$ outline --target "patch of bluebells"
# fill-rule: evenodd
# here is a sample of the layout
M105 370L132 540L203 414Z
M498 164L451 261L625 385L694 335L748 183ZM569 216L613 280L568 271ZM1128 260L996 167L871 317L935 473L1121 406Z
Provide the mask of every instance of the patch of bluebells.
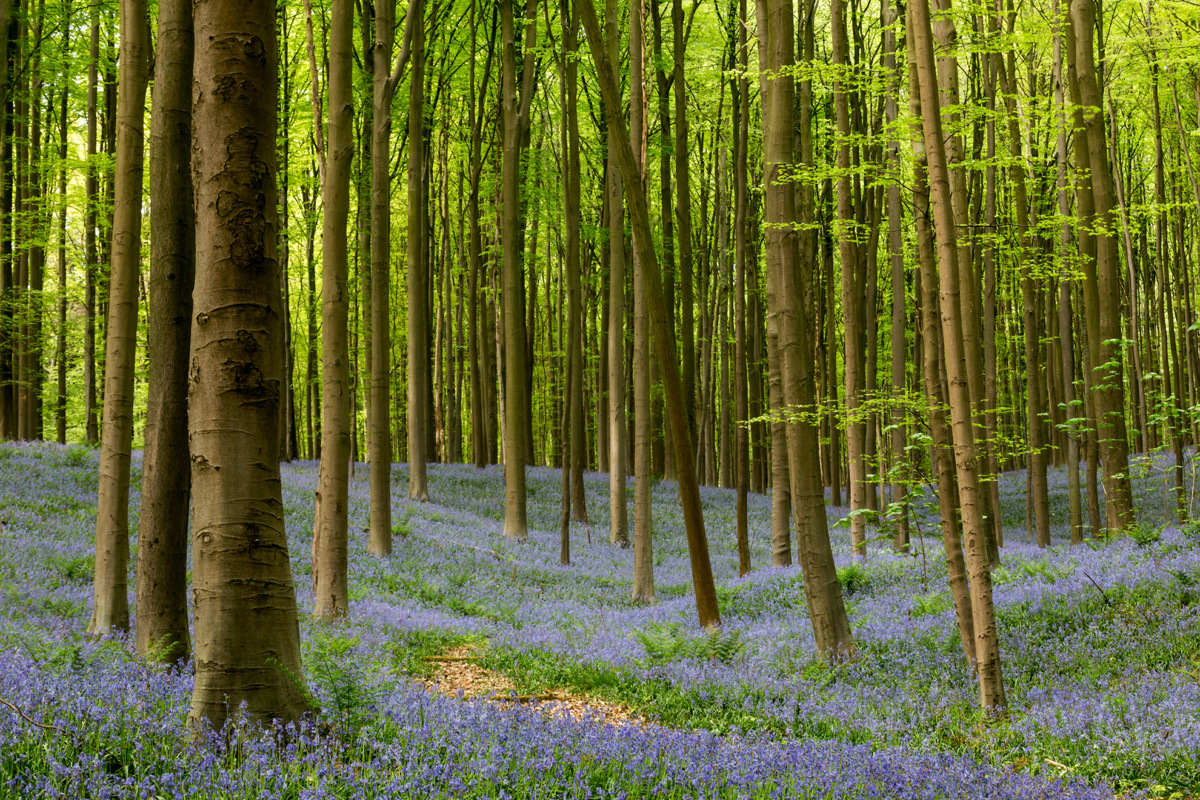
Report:
M629 601L632 551L608 545L607 475L586 475L591 528L572 522L572 566L558 565L558 471L528 469L530 541L506 541L501 533L502 469L430 465L431 504L407 501L404 465L394 470L394 554L376 560L365 549L369 468L360 464L350 494L352 619L341 628L370 674L373 720L349 746L315 726L286 737L288 753L247 734L237 753L188 738L184 721L191 682L186 675L160 673L118 654L124 645L81 642L91 590L88 566L95 515L95 458L88 450L47 445L0 446L0 537L0 645L0 693L39 720L57 715L75 731L95 731L93 748L63 742L51 749L71 776L63 796L172 797L246 795L238 775L253 774L260 797L290 791L293 796L435 796L493 792L498 796L821 796L844 797L1101 797L1110 786L1195 785L1200 744L1200 695L1186 665L1200 638L1196 604L1182 604L1183 584L1175 575L1200 577L1196 544L1176 530L1146 548L1125 540L1100 548L1038 550L1011 526L996 589L1012 721L991 728L975 725L976 686L962 655L946 593L940 542L918 538L912 557L873 547L848 602L861 657L830 669L816 659L799 568L769 568L770 499L750 496L754 573L738 579L732 491L701 487L725 630L741 644L731 658L650 658L641 631L698 637L682 518L670 483L654 488L656 605L640 606ZM686 693L697 706L737 707L740 733L616 730L599 724L550 721L535 713L436 698L413 688L395 665L396 641L423 630L453 632L486 640L491 651L595 666L634 681ZM310 549L316 464L301 462L283 467L284 506L301 614L311 611ZM0 709L10 742L39 742L52 734ZM114 757L112 741L158 742L151 757ZM64 702L59 683L82 684L94 707ZM851 564L848 536L838 527L833 538L839 566ZM1025 480L1002 478L1007 522L1016 503L1010 490ZM1056 778L1085 775L1096 788ZM153 679L159 693L128 688ZM830 508L831 523L848 512Z

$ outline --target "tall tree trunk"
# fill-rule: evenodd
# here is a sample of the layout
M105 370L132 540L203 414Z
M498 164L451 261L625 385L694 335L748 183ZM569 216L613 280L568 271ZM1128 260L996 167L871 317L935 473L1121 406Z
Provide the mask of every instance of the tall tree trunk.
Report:
M279 384L282 368L278 265L275 252L276 130L275 3L208 0L195 5L196 50L193 148L196 183L196 284L189 378L189 431L194 499L194 566L196 675L190 717L219 727L241 707L250 719L295 720L308 710L300 654L297 609L284 528L278 461ZM241 89L233 94L220 89L235 80Z
M16 437L15 395L12 380L12 351L11 342L13 275L11 264L16 237L12 211L11 168L13 156L11 129L12 121L9 117L7 97L9 93L9 46L12 17L11 0L0 0L0 89L5 94L0 99L0 147L4 151L0 156L0 224L6 224L6 229L0 235L0 338L0 438L11 439ZM90 120L94 127L95 116L93 103ZM95 442L94 436L88 443ZM93 9L93 16L99 13Z
M619 145L612 125L608 129L609 192L608 207L609 270L608 283L609 303L608 326L608 402L610 542L624 547L629 544L626 489L627 445L625 382L625 267L623 177L617 165ZM606 12L606 39L609 58L614 65L618 63L620 50L618 34L618 6L615 0L609 0Z
M518 0L500 0L502 88L501 112L503 130L502 157L501 202L502 290L505 359L504 368L504 419L505 509L504 532L506 537L524 541L528 536L526 513L525 472L527 449L526 428L531 422L526 416L526 362L523 297L524 287L519 231L520 211L520 100L517 89L516 36L513 5ZM535 19L526 24L536 24Z
M689 435L695 435L695 337L692 209L689 162L691 143L689 139L685 73L685 43L684 18L682 0L672 0L673 52L673 86L675 105L675 167L676 197L675 212L678 228L680 284L681 288L682 370L685 410Z
M705 531L691 443L687 435L682 383L674 343L670 337L663 300L662 282L652 238L650 221L645 194L637 183L637 165L620 112L619 92L614 66L605 50L598 20L590 0L574 0L574 8L582 18L602 92L609 130L617 133L617 161L626 184L630 186L629 202L635 237L644 272L643 288L652 325L656 353L663 368L666 413L676 450L680 474L679 488L699 621L702 627L718 626L720 620Z
M950 405L959 499L965 533L975 638L976 671L979 679L981 706L987 715L1003 714L1006 704L1000 661L997 625L993 605L986 525L980 495L978 467L959 298L959 278L956 227L946 160L934 59L928 0L917 0L909 6L909 26L921 98L922 120L940 262L939 277L942 327L942 343L950 391Z
M129 628L127 591L129 546L128 537L128 503L134 394L134 359L136 348L138 276L141 244L141 203L143 172L143 124L150 49L145 0L121 0L120 118L116 155L108 327L105 364L106 374L99 476L93 609L88 631L92 636Z
M951 433L946 420L941 366L942 362L937 303L936 259L930 215L925 143L921 123L921 96L914 65L910 58L909 93L911 115L916 121L912 128L912 148L915 155L913 209L919 267L917 278L919 307L918 314L922 342L920 367L928 405L932 450L931 466L937 473L938 499L945 558L960 640L967 663L974 666L976 655L972 604L961 540L958 510L958 493Z
M84 300L86 319L85 323L83 360L84 376L84 411L85 441L91 446L98 442L96 390L96 281L99 268L96 236L97 232L99 195L97 158L98 152L98 127L97 123L98 105L99 19L98 5L92 5L90 13L90 53L88 71L87 112L87 164L85 182L86 206L84 240L85 279ZM0 397L5 388L0 385Z
M747 173L750 104L748 78L748 48L746 39L747 17L746 0L739 0L738 48L739 74L737 85L735 172L735 246L736 250L735 321L735 397L736 417L735 448L737 545L739 561L739 576L751 571L748 519L749 468L748 387L746 340L746 281L749 227Z
M348 509L349 463L351 455L350 400L348 261L347 223L349 211L351 164L354 151L352 116L352 57L353 7L350 0L334 0L330 9L328 153L322 186L323 221L322 236L322 321L321 340L323 401L321 405L322 443L317 492L313 548L314 618L328 620L348 614Z
M588 523L583 475L585 466L587 448L584 411L584 365L582 289L581 285L580 196L581 173L578 116L578 74L576 26L578 21L570 16L570 0L562 0L563 18L570 21L564 34L565 72L565 114L564 151L566 162L565 188L567 312L567 352L568 372L571 377L566 404L569 409L568 431L570 447L571 495L571 519Z
M1096 246L1096 272L1098 337L1089 340L1096 397L1099 449L1103 460L1107 527L1119 532L1135 521L1128 467L1127 432L1124 417L1124 395L1119 344L1121 337L1121 297L1113 207L1112 173L1106 143L1103 113L1084 115L1083 123L1089 154L1094 219L1084 218L1084 224L1092 227ZM1095 3L1091 0L1071 0L1075 61L1074 65L1080 105L1102 109L1103 103L1094 55Z
M188 371L195 262L195 224L191 167L193 41L192 6L188 0L160 0L154 89L151 113L151 245L149 325L149 378L137 568L137 647L141 655L157 654L169 663L191 658L186 599L190 465L179 455L188 451Z
M1060 278L1058 311L1061 342L1061 360L1066 416L1068 495L1070 535L1072 544L1082 543L1083 535L1082 508L1079 469L1080 451L1078 426L1074 421L1081 415L1075 392L1075 368L1072 323L1071 280ZM1058 110L1056 138L1056 186L1059 214L1061 218L1059 243L1062 259L1067 260L1072 247L1072 231L1069 219L1071 210L1067 179L1067 120L1063 84L1062 41L1062 11L1055 0L1053 15L1055 28L1054 48L1055 100Z
M646 249L644 243L636 242L633 255L634 337L633 343L634 465L635 482L634 571L632 583L632 595L635 602L650 603L654 600L653 554L651 505L652 477L652 422L649 329L649 318L644 287L644 265L640 253ZM635 0L630 9L630 143L634 153L638 172L636 190L644 194L647 145L645 71L645 17L644 0ZM635 238L645 235L643 231L634 230Z
M902 181L899 138L894 136L888 146L888 167L893 174L887 188L888 243L891 271L892 305L890 338L892 394L894 398L902 398L906 391L906 291L903 238L903 223L900 190ZM909 544L909 515L907 501L907 459L906 413L904 406L897 404L891 413L892 503L900 506L894 511L893 548L897 553L907 551ZM884 68L892 74L892 91L884 102L888 129L894 129L898 115L898 97L903 74L896 64L896 32L890 28L884 32ZM886 24L894 24L903 12L900 5L886 7L884 14Z
M791 0L759 0L757 7L760 48L763 146L765 196L764 217L768 282L775 285L770 295L778 304L767 312L775 317L782 357L784 400L789 408L812 409L815 401L812 359L798 261L794 187L787 174L793 156L792 113L794 96L793 73L793 16ZM833 558L820 479L817 431L812 421L790 421L786 427L791 496L796 522L799 561L804 575L805 593L818 649L829 658L851 654L855 647Z
M844 3L840 0L832 0L831 11L833 39L833 62L843 76L835 81L834 91L837 131L837 216L839 227L841 274L841 295L844 325L844 364L846 403L846 423L850 492L850 530L854 556L865 555L867 494L865 449L866 425L858 410L862 402L864 377L862 373L863 333L858 323L862 316L860 287L857 267L858 259L852 205L850 162L851 136L848 92L845 75L849 68Z
M426 176L424 133L424 96L426 56L425 0L412 0L418 7L413 13L412 45L408 115L408 189L407 296L408 322L407 353L408 380L407 389L408 403L407 407L409 482L408 495L410 499L425 501L430 499L426 472L429 410L427 406L429 353L428 339L429 327L427 295L429 290L429 271L427 255L427 210L423 185Z
M68 113L69 86L65 75L59 98L59 156L58 187L59 201L58 252L56 341L55 356L57 384L55 406L56 442L66 444L67 414L67 348L66 339L67 299L67 219L68 206L67 193ZM70 41L70 15L64 13L62 51L68 53ZM4 13L0 10L0 25ZM3 123L0 113L0 128ZM0 87L5 84L0 79ZM0 176L0 186L4 182Z
M390 300L391 296L391 191L390 168L391 106L397 84L392 78L391 63L394 39L395 0L380 0L376 7L373 56L371 152L371 218L370 389L368 423L368 456L370 464L370 498L368 551L377 556L390 555L392 548L391 517L391 457L392 443L389 419L391 400L391 383L389 349L391 338ZM405 41L407 46L414 20L411 13L406 24ZM411 3L410 11L417 8L418 3Z
M1037 542L1042 548L1050 545L1050 526L1046 456L1047 442L1043 439L1041 414L1046 406L1041 402L1046 390L1043 384L1045 370L1040 362L1041 340L1037 299L1038 290L1035 285L1033 271L1038 258L1032 239L1030 220L1030 210L1016 101L1013 91L1015 84L1014 55L1010 50L1007 67L1001 54L995 54L995 66L1000 79L1000 88L1006 103L1010 168L1021 247L1021 292L1024 315L1024 357L1027 379L1026 406L1026 430L1028 445L1028 473L1030 485L1030 499L1036 520Z

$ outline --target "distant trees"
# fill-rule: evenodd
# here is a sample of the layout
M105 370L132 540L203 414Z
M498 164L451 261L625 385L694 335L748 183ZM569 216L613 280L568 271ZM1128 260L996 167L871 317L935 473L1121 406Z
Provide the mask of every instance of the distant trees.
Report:
M276 5L278 185L261 198L280 277L253 307L279 316L278 456L320 460L312 554L318 618L348 613L351 464L365 452L371 471L370 552L391 552L393 463L405 462L408 497L437 500L435 461L504 462L504 534L529 537L527 468L550 465L567 470L560 560L570 562L573 523L587 522L585 469L607 472L610 543L634 548L634 597L654 597L651 495L656 480L678 481L702 623L719 620L706 551L710 534L751 570L753 491L771 491L771 562L801 562L819 650L849 654L855 645L833 562L845 524L853 557L866 557L885 536L898 553L911 547L926 485L937 484L942 538L966 658L979 661L984 704L1004 702L986 581L1021 522L999 506L998 474L1024 469L1028 537L1045 547L1060 522L1075 542L1128 528L1136 518L1130 476L1156 470L1176 499L1171 518L1189 517L1190 453L1200 435L1197 234L1195 30L1164 10L1072 0L1034 6L812 2L608 2L598 19L591 3L498 0L414 0L404 4L402 45L395 1L289 0ZM161 0L153 43L142 0L0 2L0 31L11 58L0 60L0 437L101 444L93 634L128 628L130 450L143 448L137 572L138 647L172 657L186 655L187 474L182 467L190 326L191 207L202 207L188 116L200 72L187 61L187 8ZM737 489L738 513L728 526L703 525L700 484ZM141 186L150 53L155 55L148 196ZM229 73L217 103L267 102ZM1050 469L1068 472L1065 509L1051 505ZM140 235L150 232L150 272L140 278ZM206 15L232 13L222 0L205 0ZM215 230L232 224L217 194ZM252 82L268 67L244 53Z

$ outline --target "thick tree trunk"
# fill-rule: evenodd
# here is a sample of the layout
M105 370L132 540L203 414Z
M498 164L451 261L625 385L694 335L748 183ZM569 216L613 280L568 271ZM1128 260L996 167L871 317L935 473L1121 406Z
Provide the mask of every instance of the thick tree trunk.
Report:
M274 217L276 182L276 76L275 3L207 0L195 4L196 41L193 146L196 193L196 282L189 376L189 430L194 498L195 683L190 718L219 727L242 707L251 719L295 720L308 710L300 654L297 609L284 528L278 460L278 404L282 362ZM229 81L238 81L239 93L222 91Z
M317 492L313 550L314 617L325 621L348 614L348 496L351 449L349 320L347 223L349 211L351 166L354 150L352 118L352 55L353 7L349 0L332 0L329 42L329 103L328 150L322 186L323 219L322 240L322 321L321 340L323 401L321 406L322 442Z
M195 224L191 167L193 54L192 3L188 0L160 0L154 89L151 113L151 256L149 290L149 380L137 562L137 644L140 655L156 654L168 663L191 659L187 610L188 505L190 490L190 466L181 456L188 448L188 371L195 262Z
M106 343L104 417L100 453L93 610L88 632L94 636L129 628L127 590L129 545L128 538L128 504L134 396L134 359L136 348L137 313L141 233L141 202L144 158L143 125L150 47L144 0L122 0L119 120L115 175L116 187L112 235L108 333Z

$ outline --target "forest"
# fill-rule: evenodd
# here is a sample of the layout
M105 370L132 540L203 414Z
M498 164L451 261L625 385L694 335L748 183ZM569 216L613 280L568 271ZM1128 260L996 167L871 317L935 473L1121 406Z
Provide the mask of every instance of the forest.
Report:
M1188 798L1200 795L1200 192L1200 8L1193 0L636 0L275 0L0 0L0 751L0 798L694 798Z

